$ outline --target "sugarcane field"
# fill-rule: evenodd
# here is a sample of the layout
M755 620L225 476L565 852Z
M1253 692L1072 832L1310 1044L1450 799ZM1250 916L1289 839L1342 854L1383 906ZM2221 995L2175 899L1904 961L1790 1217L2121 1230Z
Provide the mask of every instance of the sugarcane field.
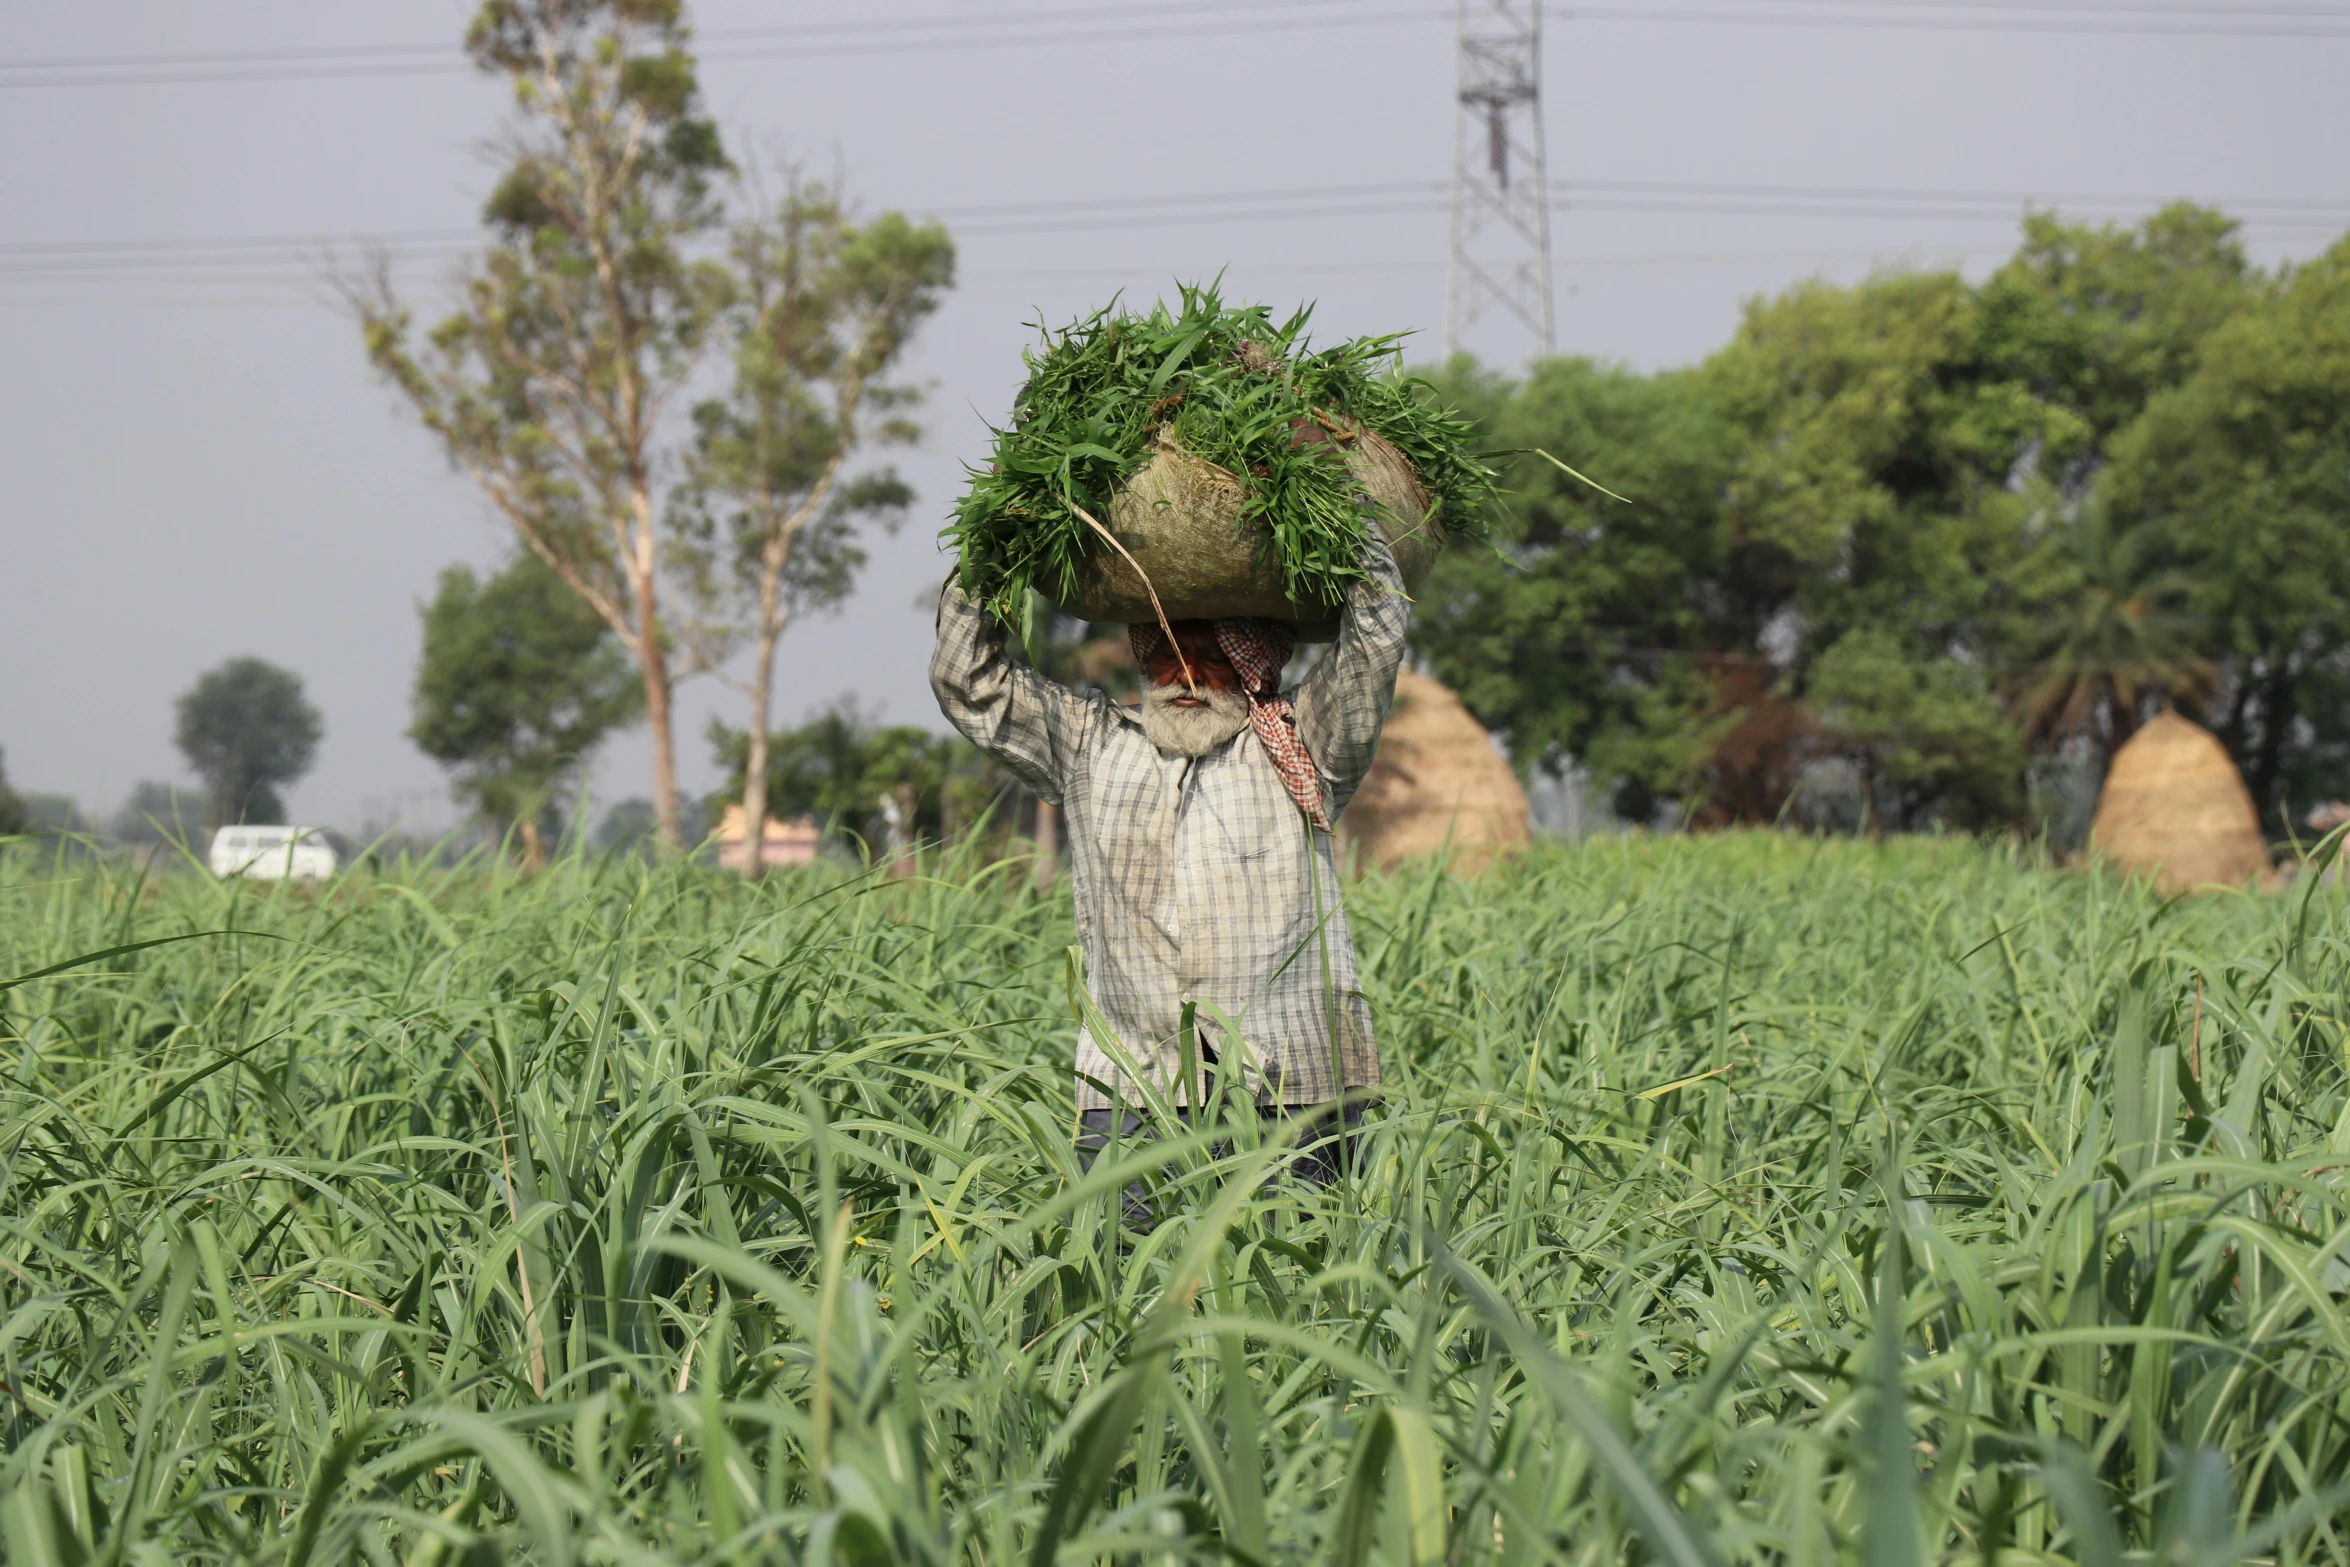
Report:
M924 8L919 0L480 0L279 10L102 0L0 20L0 138L21 149L0 228L0 455L12 476L0 681L0 1562L9 1567L1655 1567L2350 1567L2350 164L2350 7L2333 0L1655 0L1637 7L1317 0Z

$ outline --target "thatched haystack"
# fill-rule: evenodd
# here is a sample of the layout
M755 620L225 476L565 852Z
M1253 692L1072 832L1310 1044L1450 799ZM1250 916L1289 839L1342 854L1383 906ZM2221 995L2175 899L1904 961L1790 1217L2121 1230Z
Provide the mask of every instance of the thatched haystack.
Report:
M2254 804L2226 750L2208 730L2167 711L2145 726L2115 754L2093 820L2091 842L2095 852L2125 872L2151 875L2165 895L2195 888L2270 881L2273 873Z
M1447 852L1455 869L1471 873L1529 840L1529 804L1519 782L1490 737L1449 689L1427 677L1408 672L1399 675L1394 707L1381 738L1374 765L1344 814L1344 832L1364 864L1390 868L1411 857Z

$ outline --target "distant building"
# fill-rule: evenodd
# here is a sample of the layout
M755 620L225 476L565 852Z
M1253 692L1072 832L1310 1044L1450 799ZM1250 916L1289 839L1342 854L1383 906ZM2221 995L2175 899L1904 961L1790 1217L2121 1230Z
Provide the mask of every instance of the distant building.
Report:
M763 825L759 862L762 869L809 864L815 859L822 833L813 818L803 816L786 820L767 818ZM719 862L722 868L741 871L747 862L742 805L736 802L724 808L715 838L719 846Z

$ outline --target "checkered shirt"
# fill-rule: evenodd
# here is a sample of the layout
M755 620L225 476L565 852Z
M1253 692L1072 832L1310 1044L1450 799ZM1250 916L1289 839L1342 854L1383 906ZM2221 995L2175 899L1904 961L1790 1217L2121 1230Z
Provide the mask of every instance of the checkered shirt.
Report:
M1344 1088L1375 1088L1381 1076L1369 1011L1360 992L1329 832L1310 829L1252 727L1197 759L1162 755L1145 734L1139 714L1096 691L1074 692L1005 657L1006 632L950 579L941 599L930 682L948 720L1043 799L1061 806L1086 983L1100 1017L1115 1031L1114 1050L1081 1027L1074 1056L1080 1109L1110 1109L1113 1096L1133 1100L1128 1068L1183 1105L1178 1030L1183 1002L1195 1000L1202 1053L1230 1059L1261 1102L1296 1107L1329 1102ZM1374 536L1364 555L1368 573L1343 611L1338 641L1291 695L1300 736L1341 810L1369 770L1404 650L1408 608L1391 554Z

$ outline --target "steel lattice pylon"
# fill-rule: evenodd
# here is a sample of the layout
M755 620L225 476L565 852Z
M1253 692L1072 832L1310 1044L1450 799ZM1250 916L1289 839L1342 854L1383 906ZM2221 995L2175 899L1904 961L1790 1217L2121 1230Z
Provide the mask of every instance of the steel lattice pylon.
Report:
M1462 348L1464 330L1497 306L1532 332L1543 356L1554 352L1549 210L1540 96L1540 0L1459 0L1456 138L1445 332L1446 357Z

